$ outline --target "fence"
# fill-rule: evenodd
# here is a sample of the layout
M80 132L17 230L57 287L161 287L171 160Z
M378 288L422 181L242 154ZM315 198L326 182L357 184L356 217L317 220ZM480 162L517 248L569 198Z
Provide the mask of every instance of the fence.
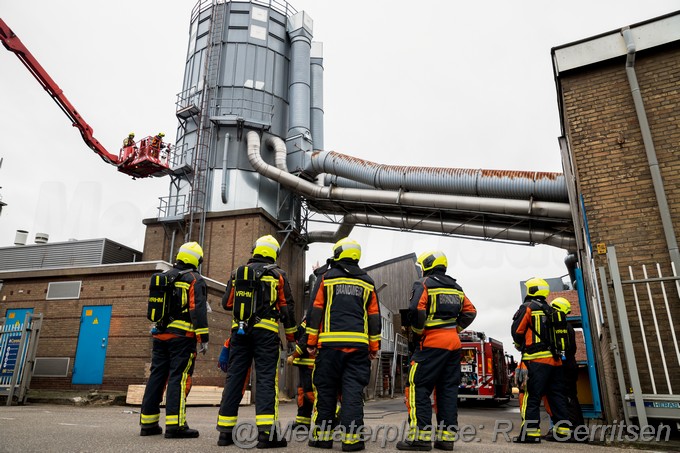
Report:
M677 379L680 369L680 352L672 310L680 306L680 281L675 268L671 268L671 276L663 275L661 265L656 263L650 267L643 265L637 267L627 266L628 281L622 278L615 247L611 246L607 248L608 267L614 292L614 300L618 324L614 320L614 313L608 290L609 286L604 266L599 270L617 376L624 414L627 424L630 417L637 417L640 426L647 426L649 418L680 420L680 395L673 392L680 389ZM623 344L623 354L627 366L628 376L626 380L618 342L617 329ZM634 313L629 319L628 311ZM645 378L643 385L640 374Z
M27 312L23 324L18 320L14 321L7 318L0 318L0 396L7 396L6 405L10 406L15 398L20 405L25 402L27 392L29 388L42 320L42 313L35 315Z

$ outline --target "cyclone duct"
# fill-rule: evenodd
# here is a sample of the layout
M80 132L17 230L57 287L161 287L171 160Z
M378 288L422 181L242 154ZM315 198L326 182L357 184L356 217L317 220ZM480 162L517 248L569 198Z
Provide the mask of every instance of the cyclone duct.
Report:
M559 173L446 168L383 165L330 151L318 151L311 155L308 171L313 177L323 172L380 189L399 190L439 193L451 193L481 197L518 198L560 202L568 202L568 198L564 175ZM339 186L343 184L342 180L338 179Z
M517 184L506 183L501 192L509 198L495 198L454 194L454 190L427 191L427 184L412 184L411 187L417 187L422 191L390 190L383 188L362 188L322 186L286 172L266 163L261 156L261 139L258 133L251 131L247 133L248 159L253 168L262 175L277 182L298 195L304 196L313 210L328 214L345 215L338 232L313 232L308 234L308 242L331 241L341 235L348 235L354 224L362 223L401 229L434 232L450 235L472 236L495 240L503 240L528 243L541 243L571 250L576 247L571 222L571 215L568 203L536 200L531 196L524 198L510 198L524 193L522 186L530 185L526 177L516 176ZM419 169L408 167L392 167L405 169L403 181L410 181L412 173L417 173ZM345 171L344 177L351 179L361 180L360 172ZM446 172L450 169L425 169L424 173L436 170ZM554 181L563 175L549 174ZM334 172L334 168L325 167L325 172ZM552 198L562 199L557 192ZM537 179L532 176L531 183ZM369 180L363 179L364 185Z

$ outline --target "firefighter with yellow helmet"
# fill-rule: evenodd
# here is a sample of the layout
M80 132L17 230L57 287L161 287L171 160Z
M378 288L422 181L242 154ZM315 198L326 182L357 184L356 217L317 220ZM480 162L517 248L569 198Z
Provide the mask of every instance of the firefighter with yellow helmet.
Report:
M550 293L549 284L542 278L531 278L525 282L526 294L524 301L513 317L511 332L515 346L520 350L528 372L524 406L521 412L522 421L520 435L514 438L513 442L530 443L541 443L540 418L540 406L542 397L546 395L552 412L551 418L554 425L553 435L545 439L565 441L571 439L571 431L568 421L564 380L561 357L555 354L551 346L549 336L548 314L551 309L546 299Z
M347 237L338 241L333 247L333 262L326 272L318 276L310 295L311 306L307 318L307 351L316 356L312 382L315 394L314 409L312 419L312 437L309 442L310 447L328 449L332 448L338 394L342 394L342 406L339 423L343 431L342 451L359 451L365 448L361 433L364 421L363 392L370 379L371 360L376 358L380 348L381 330L381 320L377 295L374 282L359 265L361 246L353 239Z
M197 438L200 432L189 427L186 421L186 398L190 391L197 352L206 353L209 339L207 311L207 286L198 269L203 259L203 250L197 242L187 242L180 247L174 266L168 273L174 276L171 307L178 312L171 312L166 320L157 324L153 331L153 342L151 370L142 401L140 420L142 436L157 435L162 433L162 429L159 425L160 415L160 405L167 385L166 397L165 438Z
M461 376L460 362L462 345L458 333L468 327L476 317L476 309L455 279L446 274L448 263L446 256L442 251L429 251L419 255L417 261L424 274L413 284L409 306L410 323L417 345L410 362L408 386L405 390L405 398L408 411L409 431L406 439L397 443L397 450L431 451L433 438L435 448L442 450L453 450L458 422L457 397ZM431 398L436 385L435 399L437 409L437 431L432 433L432 407Z
M123 147L135 146L135 134L134 132L130 132L127 137L123 140Z
M287 341L292 345L297 328L294 313L294 302L287 274L275 263L281 250L278 242L271 234L258 238L254 245L251 259L244 265L233 271L222 300L222 308L233 313L232 331L229 341L229 350L226 381L218 414L217 429L220 433L218 441L220 447L234 444L234 429L237 423L238 411L246 378L253 359L256 379L255 384L256 423L258 430L258 448L269 448L284 447L287 443L278 428L278 371L280 350L279 323L283 324Z
M565 352L565 355L562 361L562 368L566 391L565 393L567 401L567 413L569 420L572 424L574 429L578 426L585 424L581 406L578 400L577 388L578 372L578 365L576 359L576 355L577 349L575 331L572 325L568 324L569 346ZM565 297L558 297L551 301L551 306L555 309L561 311L566 315L571 314L571 303Z

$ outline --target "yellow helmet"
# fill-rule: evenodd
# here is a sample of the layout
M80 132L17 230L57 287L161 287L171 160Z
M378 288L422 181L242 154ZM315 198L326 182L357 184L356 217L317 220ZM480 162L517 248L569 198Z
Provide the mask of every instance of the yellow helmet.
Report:
M252 256L259 255L263 257L268 257L272 258L276 261L278 257L280 250L280 246L278 242L274 237L270 235L266 235L261 237L257 240L253 249Z
M526 292L527 296L536 297L536 296L543 297L547 297L550 292L548 283L543 279L533 277L525 282Z
M571 305L569 301L565 298L563 297L556 297L551 303L552 307L556 308L555 309L560 311L567 315L571 313Z
M346 237L336 242L332 249L333 253L333 260L336 261L343 259L349 259L359 261L361 257L361 248L360 244L356 241L348 237Z
M417 260L418 266L419 264L423 271L424 272L428 271L438 266L448 267L448 263L447 258L442 251L427 251L418 256Z
M130 132L129 135L129 137L134 137L135 135L135 133L134 132Z
M203 257L203 251L201 246L196 242L187 242L181 246L178 253L177 252L176 261L181 261L186 264L190 265L196 268L202 263Z
M159 132L158 136L160 137L164 137L166 135L162 132Z

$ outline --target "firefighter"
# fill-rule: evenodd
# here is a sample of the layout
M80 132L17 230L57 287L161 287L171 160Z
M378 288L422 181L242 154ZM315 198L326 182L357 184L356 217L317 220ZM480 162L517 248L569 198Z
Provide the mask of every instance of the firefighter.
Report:
M580 404L578 400L577 390L578 370L578 365L576 361L576 357L577 348L575 338L575 329L568 323L569 347L565 352L565 356L562 361L562 368L566 390L567 406L567 412L568 418L574 428L585 424L585 422ZM551 306L567 315L571 314L571 304L566 298L558 297L551 302Z
M457 397L460 380L461 343L458 333L468 327L476 317L476 310L454 278L446 275L448 263L445 254L440 251L428 251L420 255L417 261L424 275L414 282L410 297L409 310L412 322L411 329L416 336L417 346L411 358L408 381L405 397L408 411L409 431L406 439L397 443L397 450L428 451L432 449L432 408L431 397L436 386L435 403L437 410L437 425L434 447L443 450L452 450L456 435L457 418Z
M163 143L163 139L165 135L163 132L159 132L156 136L153 137L150 147L151 147L150 154L151 152L152 157L157 158L159 157L161 150L165 148L165 144Z
M252 257L246 265L253 271L262 271L260 282L263 291L258 291L253 316L246 322L232 322L232 330L229 345L229 354L226 381L222 397L218 416L217 429L220 433L218 443L220 447L234 444L233 432L236 425L239 406L251 363L254 359L256 378L256 424L259 432L257 448L273 448L286 446L286 440L279 437L280 431L276 428L278 413L278 370L280 350L279 322L283 323L287 341L292 344L297 327L294 316L294 302L287 274L275 264L281 250L278 242L271 234L258 238L253 248ZM239 316L234 309L236 277L236 270L227 285L222 301L223 308L228 311L233 311L235 318Z
M312 412L315 399L312 384L312 374L314 367L314 357L310 355L307 349L306 318L301 321L298 331L297 336L298 337L294 351L287 359L288 364L298 368L299 376L299 381L297 391L297 401L298 409L293 428L302 427L310 428L311 422Z
M365 448L360 432L363 428L363 392L370 379L371 360L375 359L380 348L381 320L377 295L373 281L359 265L361 250L359 243L347 236L333 246L333 265L317 279L311 293L311 305L307 322L307 348L309 353L316 356L312 382L316 398L313 410L311 447L331 449L333 444L332 435L337 404L338 394L342 393L342 408L340 412L340 424L343 428L342 451L359 451Z
M550 292L548 282L539 278L531 278L525 282L526 296L523 303L513 317L511 332L515 345L522 353L522 360L526 365L528 372L523 410L521 412L522 422L519 436L513 438L513 442L532 443L541 443L540 408L541 399L546 396L552 411L553 435L545 440L570 440L571 433L566 412L566 397L561 358L552 351L548 335L548 326L546 320L546 312L549 308L546 299Z
M186 398L190 391L198 344L198 352L205 354L208 348L207 286L203 278L197 270L203 259L203 250L197 242L189 242L181 245L173 268L190 271L179 275L173 286L178 290L172 297L178 297L177 306L181 308L181 315L170 319L167 326L157 326L153 331L153 342L151 370L142 401L140 421L141 427L140 435L144 436L161 434L163 429L159 426L160 406L167 383L166 400L166 438L197 438L199 434L198 430L189 428L186 422Z
M135 144L135 139L134 141L135 134L134 132L130 132L128 136L123 140L123 147L126 148L124 147L134 146Z

